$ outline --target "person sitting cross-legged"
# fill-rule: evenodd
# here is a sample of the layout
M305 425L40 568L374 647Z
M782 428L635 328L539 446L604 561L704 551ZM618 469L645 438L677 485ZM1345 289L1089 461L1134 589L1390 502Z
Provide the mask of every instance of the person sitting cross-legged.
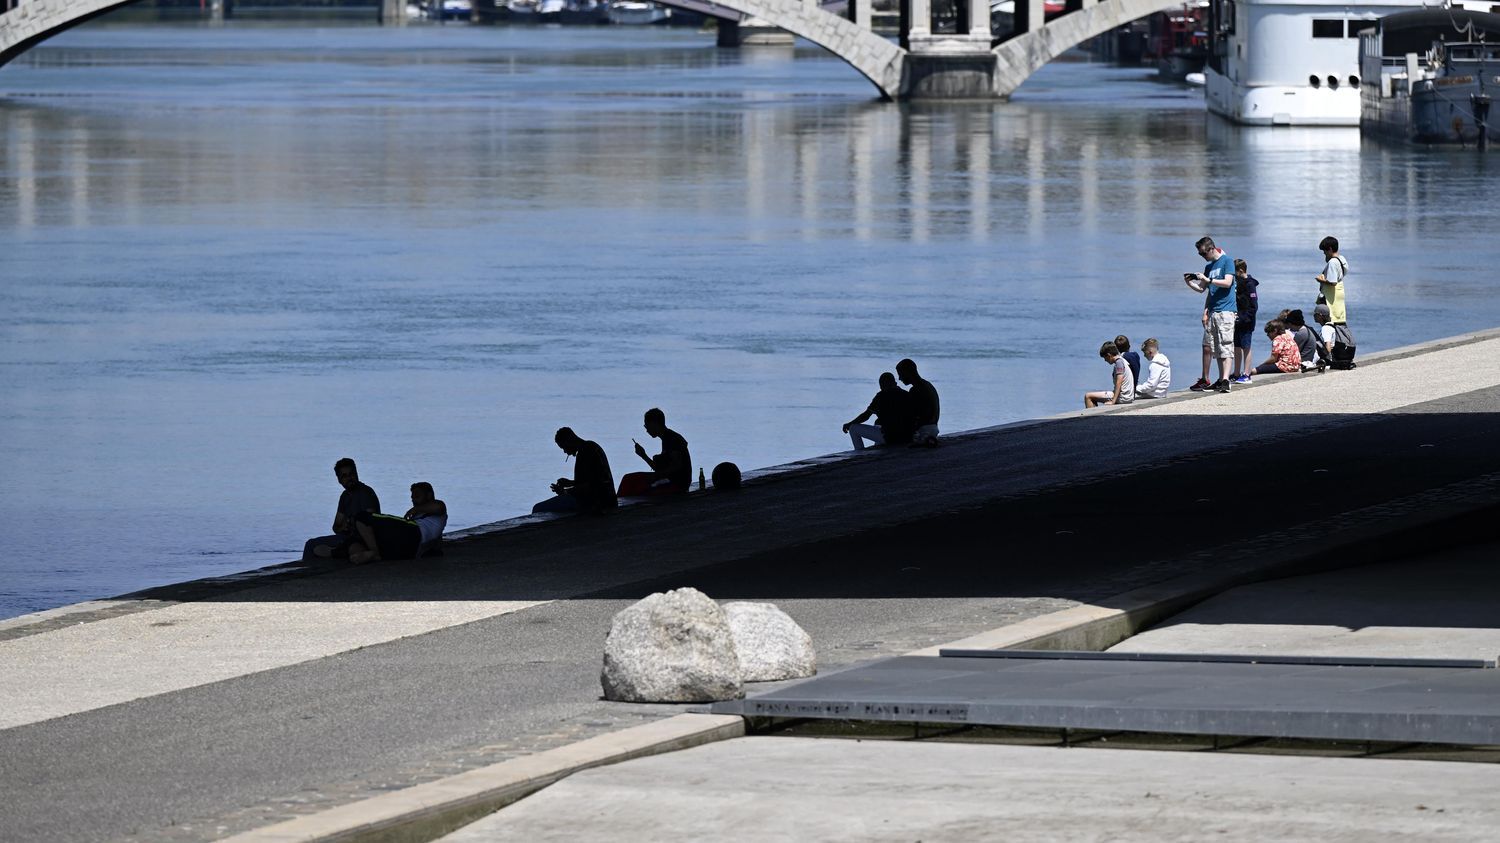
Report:
M917 366L913 360L907 358L899 361L896 365L896 374L901 382L908 385L913 407L913 423L912 446L936 446L939 440L940 398L935 386L919 374Z

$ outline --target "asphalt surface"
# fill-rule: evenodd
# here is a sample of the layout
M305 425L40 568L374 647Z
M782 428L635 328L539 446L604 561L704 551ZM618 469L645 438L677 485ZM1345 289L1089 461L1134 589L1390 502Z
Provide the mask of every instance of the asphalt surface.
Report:
M600 646L611 616L628 602L662 588L691 584L718 599L766 599L782 605L811 632L825 670L942 642L1195 570L1283 529L1336 522L1339 514L1500 471L1500 388L1491 387L1384 413L1100 414L954 438L935 450L892 450L767 480L744 491L513 530L454 545L445 557L417 566L389 563L308 577L304 593L313 612L348 588L361 599L554 601L423 634L0 731L0 836L16 840L209 839L672 713L681 708L611 704L599 700ZM257 600L257 588L199 592L196 600L229 604ZM1189 405L1255 398L1247 395L1190 397ZM1335 479L1339 494L1309 497Z

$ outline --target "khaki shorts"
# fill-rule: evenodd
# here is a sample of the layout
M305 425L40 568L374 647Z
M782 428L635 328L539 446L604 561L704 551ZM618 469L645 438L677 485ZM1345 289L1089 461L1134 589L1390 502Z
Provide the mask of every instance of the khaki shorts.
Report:
M1211 312L1207 323L1204 328L1202 345L1205 350L1212 351L1215 357L1224 359L1233 358L1234 325L1236 316L1235 312Z

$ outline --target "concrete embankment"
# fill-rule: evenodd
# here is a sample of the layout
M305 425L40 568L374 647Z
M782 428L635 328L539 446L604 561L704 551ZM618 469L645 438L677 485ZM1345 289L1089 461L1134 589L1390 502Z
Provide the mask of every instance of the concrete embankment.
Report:
M23 839L107 838L135 834L162 839L207 839L253 828L678 713L681 708L619 706L598 700L599 643L614 610L655 589L692 584L719 599L774 599L812 632L826 670L922 648L1085 605L1108 611L1116 596L1264 553L1264 542L1316 541L1340 515L1355 532L1401 519L1437 518L1494 502L1500 457L1493 447L1500 401L1499 334L1488 334L1390 354L1348 372L1270 379L1229 395L1184 396L1149 405L954 435L937 451L903 449L811 463L762 478L737 495L697 495L670 506L633 506L608 517L518 527L454 543L445 557L417 565L392 563L214 584L0 624L0 783L13 796L0 811L0 828ZM1336 477L1342 492L1321 509L1271 503Z

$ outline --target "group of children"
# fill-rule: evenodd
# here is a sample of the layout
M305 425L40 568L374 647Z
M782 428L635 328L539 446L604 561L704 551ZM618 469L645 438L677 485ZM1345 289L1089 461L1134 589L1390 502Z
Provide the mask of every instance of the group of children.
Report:
M1258 366L1250 365L1258 304L1258 284L1244 260L1232 260L1206 236L1196 243L1198 253L1209 262L1203 273L1183 273L1186 284L1196 292L1207 293L1202 319L1204 327L1203 376L1190 389L1228 392L1230 383L1249 384L1253 376L1354 367L1355 342L1346 320L1343 282L1348 272L1348 262L1338 252L1338 240L1326 236L1318 246L1327 264L1315 278L1320 292L1313 314L1317 329L1307 326L1302 309L1283 310L1262 328L1271 342L1270 356ZM1152 337L1141 348L1150 366L1145 382L1141 380L1142 357L1131 351L1128 338L1122 335L1102 345L1099 354L1113 368L1112 389L1085 393L1084 407L1131 403L1136 399L1164 396L1170 383L1170 365ZM1218 359L1220 380L1211 383L1207 378L1211 359ZM1232 372L1224 372L1232 357Z
M1139 398L1158 398L1164 396L1170 387L1171 375L1170 360L1159 350L1159 342L1155 337L1145 340L1140 353L1132 351L1129 337L1120 334L1113 342L1105 342L1098 353L1113 369L1112 387L1108 390L1085 393L1084 407L1091 408L1105 404L1128 404ZM1141 380L1141 369L1146 368L1146 378Z

